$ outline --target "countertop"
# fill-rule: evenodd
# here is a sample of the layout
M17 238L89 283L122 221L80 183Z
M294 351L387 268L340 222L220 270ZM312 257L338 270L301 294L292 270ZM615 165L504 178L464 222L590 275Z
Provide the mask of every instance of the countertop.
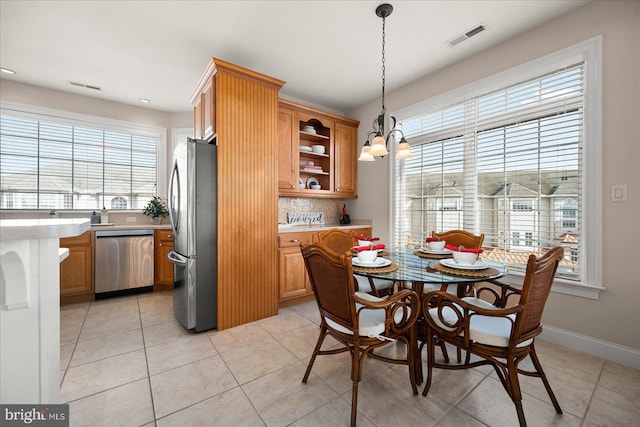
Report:
M104 231L117 230L156 229L162 229L171 230L171 224L163 224L157 225L150 223L145 223L139 222L141 223L119 224L99 225L91 224L91 231Z
M372 221L352 221L352 223L348 225L336 224L308 225L278 224L278 233L306 232L310 231L315 232L319 232L328 230L334 228L338 228L347 230L351 229L355 229L368 228L372 227Z
M76 236L90 229L90 219L81 218L71 218L67 219L8 219L0 220L0 235L2 240L16 240L45 239Z

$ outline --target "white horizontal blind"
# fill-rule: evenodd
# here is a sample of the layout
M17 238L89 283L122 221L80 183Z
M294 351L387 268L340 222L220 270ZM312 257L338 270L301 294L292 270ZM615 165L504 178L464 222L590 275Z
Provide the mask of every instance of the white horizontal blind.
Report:
M553 246L565 246L565 257L558 271L559 277L580 281L581 274L582 158L584 94L584 64L580 63L526 82L473 98L449 107L403 121L403 129L412 146L413 158L396 163L394 243L401 246L422 242L434 230L439 232L454 229L463 229L477 234L484 233L484 257L504 263L511 270L523 270L529 254L540 255Z
M155 195L157 167L157 137L101 129L7 115L2 114L0 118L0 209L99 209L104 206L110 209L142 209L151 196Z

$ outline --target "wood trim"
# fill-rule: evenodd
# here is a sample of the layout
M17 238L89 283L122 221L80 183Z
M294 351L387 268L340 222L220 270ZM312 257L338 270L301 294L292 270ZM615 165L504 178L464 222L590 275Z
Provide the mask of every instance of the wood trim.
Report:
M297 111L301 111L314 117L319 118L318 116L323 116L335 121L354 126L359 126L360 121L352 119L339 115L321 110L301 104L289 100L283 99L279 99L279 107L284 108L293 109Z
M92 293L73 295L60 296L60 304L63 305L72 304L89 301L95 301L95 293Z

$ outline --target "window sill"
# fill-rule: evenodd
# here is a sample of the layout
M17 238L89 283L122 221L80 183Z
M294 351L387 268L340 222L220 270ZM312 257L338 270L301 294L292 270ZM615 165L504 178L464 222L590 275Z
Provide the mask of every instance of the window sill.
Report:
M600 292L604 291L606 288L600 286L588 284L580 282L575 282L563 279L555 279L552 288L552 292L575 296L596 300L599 299ZM506 282L518 285L522 285L524 277L524 273L514 272L510 272L502 279Z

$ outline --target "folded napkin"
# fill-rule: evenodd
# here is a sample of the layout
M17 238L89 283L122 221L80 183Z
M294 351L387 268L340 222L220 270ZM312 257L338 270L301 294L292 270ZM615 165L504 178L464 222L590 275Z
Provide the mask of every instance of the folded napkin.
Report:
M426 243L438 241L443 240L439 238L429 237L425 239L425 241Z
M369 237L359 236L355 236L356 238L357 239L361 241L369 241L371 242L381 240L377 237Z
M381 250L385 249L385 244L376 244L378 245L373 245L372 249L370 246L364 246L354 247L353 250L357 252L359 252L367 250Z
M464 248L461 250L458 249L460 248L452 245L447 244L446 243L445 248L453 251L457 251L474 253L480 254L484 251L481 249L470 249Z

